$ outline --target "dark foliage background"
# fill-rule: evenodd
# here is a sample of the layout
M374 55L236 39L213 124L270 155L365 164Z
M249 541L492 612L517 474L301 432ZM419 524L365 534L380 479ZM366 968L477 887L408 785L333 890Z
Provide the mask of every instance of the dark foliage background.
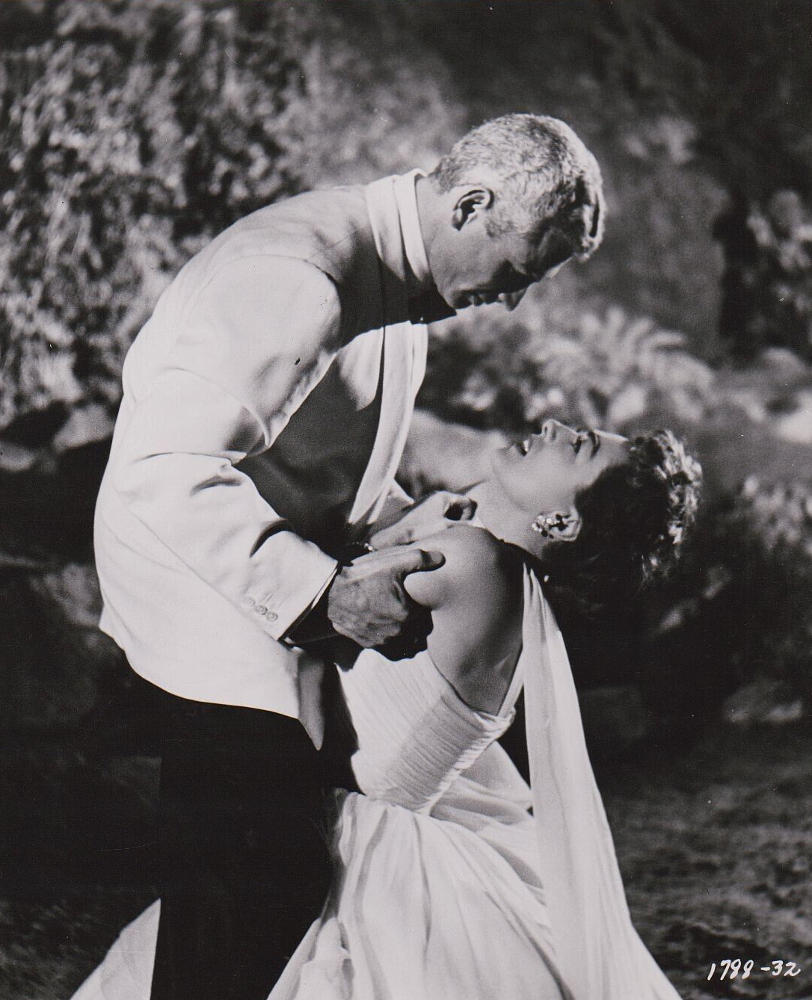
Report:
M486 448L549 414L629 432L660 423L677 427L702 456L709 484L702 525L681 577L610 624L568 623L568 637L594 757L599 767L638 926L685 996L802 997L812 995L810 978L740 981L717 988L704 980L711 961L738 956L809 960L812 936L802 897L812 843L809 733L812 554L812 87L811 8L806 0L758 0L735 6L723 0L290 0L2 0L0 10L0 732L4 807L0 819L0 928L0 998L65 998L103 952L118 927L151 898L155 766L147 720L128 696L127 674L115 649L96 629L99 600L90 541L92 508L119 396L120 367L127 347L172 275L214 234L255 207L313 186L362 181L416 165L427 167L468 126L507 110L541 110L570 120L603 165L611 217L604 247L590 263L566 270L508 317L494 308L474 309L434 329L429 368L401 476L416 494L433 485L464 485L484 466Z

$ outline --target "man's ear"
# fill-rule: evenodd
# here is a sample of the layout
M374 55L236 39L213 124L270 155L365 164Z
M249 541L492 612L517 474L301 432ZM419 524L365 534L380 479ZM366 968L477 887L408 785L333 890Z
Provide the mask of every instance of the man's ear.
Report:
M494 194L492 190L486 187L466 187L456 200L452 213L452 226L459 231L467 221L483 210L490 208L494 200Z

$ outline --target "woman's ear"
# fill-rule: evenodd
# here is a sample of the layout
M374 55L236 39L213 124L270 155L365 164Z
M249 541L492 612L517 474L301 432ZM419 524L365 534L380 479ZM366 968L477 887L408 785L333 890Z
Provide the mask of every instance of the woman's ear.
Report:
M490 207L494 200L494 195L492 190L486 187L466 187L456 200L452 213L452 224L455 229L460 230L466 222L479 212Z

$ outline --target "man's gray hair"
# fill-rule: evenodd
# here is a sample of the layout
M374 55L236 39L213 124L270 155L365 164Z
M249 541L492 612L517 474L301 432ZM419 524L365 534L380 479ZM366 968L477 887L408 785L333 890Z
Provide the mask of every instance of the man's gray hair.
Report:
M547 116L519 113L506 115L485 122L464 135L441 160L430 175L442 192L465 183L487 183L492 177L495 200L488 224L489 236L514 231L539 238L548 225L554 225L572 245L574 258L587 259L602 240L605 210L600 169L596 160L572 129L561 120Z

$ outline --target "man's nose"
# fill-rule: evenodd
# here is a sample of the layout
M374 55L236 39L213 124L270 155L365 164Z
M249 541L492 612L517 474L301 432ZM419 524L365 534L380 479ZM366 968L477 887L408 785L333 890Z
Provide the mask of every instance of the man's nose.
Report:
M503 303L508 312L512 312L520 303L526 293L527 289L522 289L512 293L503 293L498 296L499 301Z

